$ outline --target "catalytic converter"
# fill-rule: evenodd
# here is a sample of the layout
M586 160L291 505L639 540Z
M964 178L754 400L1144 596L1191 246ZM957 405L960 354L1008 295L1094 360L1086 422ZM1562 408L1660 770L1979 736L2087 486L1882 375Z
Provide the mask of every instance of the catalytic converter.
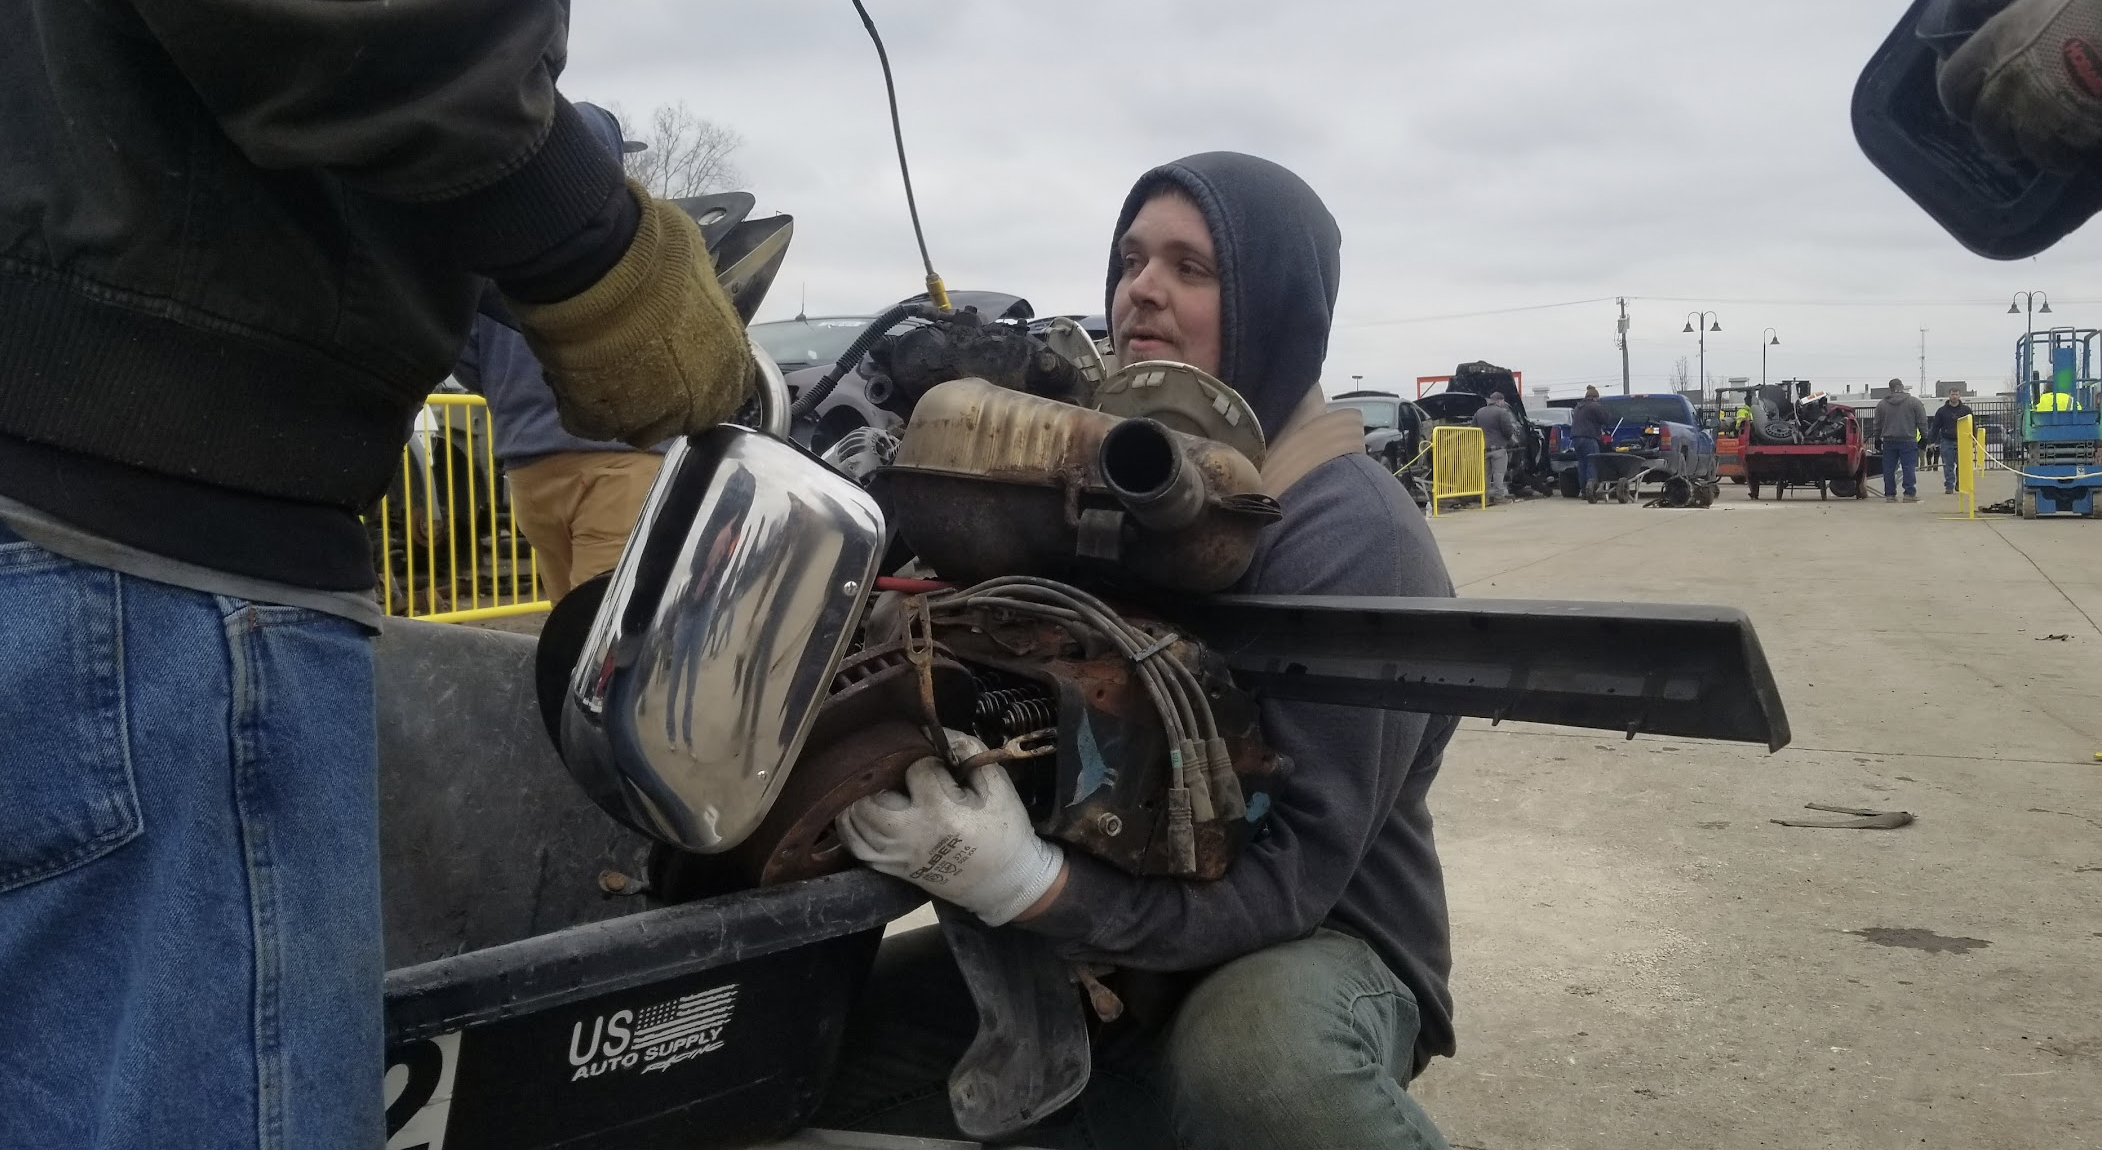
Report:
M1129 419L996 386L978 378L942 383L923 394L901 439L895 462L871 476L870 486L908 546L943 578L966 585L1009 574L1071 579L1104 574L1124 576L1163 590L1205 593L1229 588L1248 569L1260 529L1282 516L1276 501L1262 492L1259 470L1242 452L1217 441L1175 431L1150 418Z

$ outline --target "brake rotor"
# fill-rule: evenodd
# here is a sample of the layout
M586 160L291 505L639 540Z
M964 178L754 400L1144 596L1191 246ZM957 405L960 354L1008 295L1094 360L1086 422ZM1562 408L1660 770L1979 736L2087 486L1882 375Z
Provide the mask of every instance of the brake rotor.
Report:
M832 828L837 815L857 801L881 790L898 789L911 762L937 753L927 734L919 671L900 642L870 649L845 660L835 678L833 692L814 719L811 735L765 818L743 843L723 857L746 880L764 885L803 880L845 869L854 862ZM977 691L967 670L936 644L930 668L936 714L942 726L968 730Z
M937 752L924 733L912 723L893 719L858 732L848 738L799 759L768 817L734 853L738 867L762 886L813 878L845 869L855 862L834 829L837 816L860 799L884 790L900 789L908 766Z

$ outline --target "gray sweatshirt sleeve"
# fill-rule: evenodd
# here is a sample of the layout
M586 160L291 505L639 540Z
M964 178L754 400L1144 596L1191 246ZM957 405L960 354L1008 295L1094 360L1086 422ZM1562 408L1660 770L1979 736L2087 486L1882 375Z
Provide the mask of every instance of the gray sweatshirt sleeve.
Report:
M1296 770L1273 808L1265 831L1216 883L1135 877L1069 849L1067 886L1055 904L1021 927L1059 940L1065 957L1151 970L1196 970L1308 934L1327 919L1376 842L1421 755L1436 756L1451 725L1443 722L1426 746L1426 716L1306 703L1263 702L1262 723L1266 739L1294 760ZM1426 524L1390 476L1362 455L1330 461L1284 494L1285 519L1270 529L1240 590L1266 594L1451 595L1451 585ZM1434 863L1424 881L1439 883Z

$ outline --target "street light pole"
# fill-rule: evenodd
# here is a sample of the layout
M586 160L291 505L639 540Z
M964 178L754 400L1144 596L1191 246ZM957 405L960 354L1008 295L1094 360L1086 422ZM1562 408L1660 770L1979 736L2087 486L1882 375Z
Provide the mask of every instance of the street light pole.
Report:
M2014 293L2007 314L2026 313L2024 341L2022 345L2019 370L2022 376L2017 382L2018 388L2027 387L2034 374L2032 358L2033 330L2033 316L2039 313L2049 315L2051 311L2047 295L2039 290ZM2044 298L2041 308L2036 307L2036 299L2040 296Z
M1706 397L1705 351L1705 335L1710 331L1719 332L1720 328L1715 315L1712 311L1689 312L1687 324L1683 330L1684 333L1699 332L1700 393L1704 402Z
M1770 327L1762 330L1762 370L1761 379L1762 391L1767 385L1767 347L1778 345L1778 339L1776 330Z

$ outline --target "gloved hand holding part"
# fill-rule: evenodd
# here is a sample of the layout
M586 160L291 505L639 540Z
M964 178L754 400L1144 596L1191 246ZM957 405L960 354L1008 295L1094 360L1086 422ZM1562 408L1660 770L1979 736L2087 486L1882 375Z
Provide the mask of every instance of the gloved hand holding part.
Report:
M1944 56L1937 70L1938 95L1950 114L1969 126L1986 149L2002 157L2023 159L2044 168L2066 171L2092 166L2102 155L2102 0L1941 0L1921 19L1922 33ZM1964 28L1977 28L1952 51L1947 48Z
M942 760L931 756L914 763L906 773L906 794L888 791L867 797L840 814L835 826L853 856L874 869L912 882L926 892L975 913L991 925L1004 925L1026 912L1051 889L1064 867L1063 849L1037 836L1022 802L1004 768L995 762L975 770L967 787L958 783Z
M627 189L642 209L635 235L620 260L592 286L568 299L546 304L510 303L557 399L561 422L571 433L593 439L617 439L642 449L676 435L703 431L732 415L748 392L754 367L742 321L717 281L698 225L677 205L650 196L631 180Z

